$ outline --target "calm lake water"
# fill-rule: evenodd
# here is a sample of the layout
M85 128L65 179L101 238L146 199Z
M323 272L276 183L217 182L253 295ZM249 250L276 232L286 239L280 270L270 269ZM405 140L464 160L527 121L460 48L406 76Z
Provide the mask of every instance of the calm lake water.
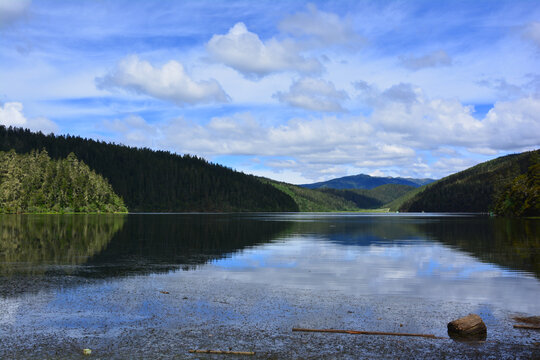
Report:
M540 315L540 220L510 220L468 215L403 214L213 214L54 215L0 216L0 358L80 358L84 348L91 348L93 358L212 358L212 355L192 355L189 349L255 351L255 358L329 358L460 357L533 358L540 355L540 331L514 329L514 317ZM488 328L488 341L481 343L458 343L447 338L446 323L470 313L480 314ZM342 329L433 334L444 339L436 339L291 332L293 327Z

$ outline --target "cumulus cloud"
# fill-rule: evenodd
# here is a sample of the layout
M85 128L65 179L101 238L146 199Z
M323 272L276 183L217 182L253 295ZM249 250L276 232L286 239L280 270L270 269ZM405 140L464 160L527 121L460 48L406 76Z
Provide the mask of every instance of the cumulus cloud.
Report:
M341 119L330 117L309 120L301 119L292 119L282 125L273 126L257 120L251 113L240 113L229 116L212 118L208 123L203 125L182 118L178 118L155 125L159 128L159 142L182 153L188 152L207 156L220 155L234 155L291 156L305 155L310 156L314 153L320 153L334 151L342 145L349 146L352 142L356 146L358 142L367 141L372 130L368 124L351 118ZM149 124L145 121L136 123L124 119L125 126L121 126L119 122L115 122L116 129L121 133L127 133L137 129L144 133ZM147 133L147 137L153 137L152 133Z
M323 46L342 45L351 49L357 49L363 45L366 41L354 31L353 25L351 20L342 18L335 14L318 10L314 4L308 4L305 12L300 12L286 18L280 23L279 27L281 31L289 33L297 37L302 38L311 43L312 46Z
M178 105L219 102L228 102L228 97L216 80L198 81L193 80L186 72L182 64L175 61L169 61L160 68L155 67L148 62L140 60L137 56L133 55L121 61L114 70L105 75L104 77L96 78L96 84L99 89L123 89L138 94L142 94L172 102Z
M290 39L286 39L282 41L273 38L265 42L260 39L257 34L250 32L244 24L240 22L234 25L226 35L214 35L206 45L207 50L213 59L235 69L246 76L255 77L261 77L275 72L290 71L294 71L302 73L319 73L322 69L322 65L318 60L311 58L306 58L300 54L301 50L296 42Z
M110 121L108 120L104 121L103 125L104 129L114 132L121 135L120 142L125 144L129 144L133 146L154 148L154 140L159 137L160 133L159 128L148 123L141 117L136 115L131 115L122 120L118 119Z
M525 28L523 34L524 38L530 41L540 49L540 22L530 22Z
M452 64L452 60L450 56L443 50L439 50L420 56L409 55L407 56L402 56L398 59L400 59L401 65L411 70L418 70L426 68L449 66Z
M414 103L407 104L394 100L381 101L376 104L371 115L371 122L378 125L377 128L396 143L408 146L417 149L436 150L446 146L463 147L471 152L494 155L499 151L520 151L536 148L540 145L538 138L540 131L540 98L531 96L509 101L498 102L486 115L484 119L478 119L473 116L474 107L461 104L457 99L431 99L418 92Z
M496 103L492 109L487 114L482 124L486 130L488 140L486 146L492 149L511 150L517 149L538 148L540 144L539 136L540 132L540 98L530 97L515 100Z
M341 90L337 90L332 82L325 81L321 79L309 78L303 78L294 82L291 86L288 92L277 92L274 96L280 101L289 105L315 111L328 112L340 112L344 111L341 105L341 101L348 99L347 93Z
M200 123L182 118L174 119L151 125L139 116L117 121L113 124L129 145L154 144L181 153L190 153L208 157L228 155L255 156L267 167L297 179L310 179L314 181L355 173L379 171L417 177L440 177L466 168L488 156L492 157L501 152L522 151L540 146L537 135L540 131L540 98L531 96L515 100L496 103L483 119L473 117L473 107L464 105L455 99L432 99L423 94L422 90L412 84L400 83L381 90L364 82L358 82L356 88L365 90L378 100L373 102L371 114L364 116L354 116L347 114L338 114L316 118L293 118L282 124L270 123L249 112L213 118L207 123Z
M34 131L40 131L44 133L52 133L58 131L58 126L50 120L42 117L39 117L28 119L23 115L23 105L18 102L7 102L2 106L0 106L0 124L9 127L9 126L27 128Z
M0 28L9 25L13 23L25 15L31 3L31 0L0 0Z

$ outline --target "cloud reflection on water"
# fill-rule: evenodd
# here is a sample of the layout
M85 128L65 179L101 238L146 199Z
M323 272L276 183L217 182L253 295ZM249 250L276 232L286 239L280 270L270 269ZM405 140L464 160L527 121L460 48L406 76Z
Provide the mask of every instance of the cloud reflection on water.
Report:
M536 299L540 293L540 282L531 274L503 268L497 265L483 262L464 252L440 243L422 240L402 242L383 241L365 246L339 245L329 240L307 235L293 237L273 243L260 245L246 250L229 258L216 260L201 269L209 276L225 278L246 283L265 284L269 287L279 287L327 291L340 291L349 295L364 296L372 295L417 297L435 300L470 302L475 304L494 303L503 306L511 306L513 311L540 312Z

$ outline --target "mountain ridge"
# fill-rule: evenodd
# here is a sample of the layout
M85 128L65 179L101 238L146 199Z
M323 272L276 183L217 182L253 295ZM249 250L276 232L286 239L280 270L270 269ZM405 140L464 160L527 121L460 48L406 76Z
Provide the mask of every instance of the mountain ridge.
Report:
M412 186L416 188L434 182L434 179L426 178L416 179L418 178L388 177L377 177L364 174L357 174L333 179L325 181L308 184L302 184L297 186L312 189L328 188L340 190L351 189L372 189L382 185L391 184L395 184Z

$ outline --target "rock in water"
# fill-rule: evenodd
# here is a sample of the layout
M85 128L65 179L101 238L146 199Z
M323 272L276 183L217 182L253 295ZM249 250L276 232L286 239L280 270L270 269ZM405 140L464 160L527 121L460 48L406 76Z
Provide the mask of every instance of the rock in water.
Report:
M448 323L448 333L451 338L455 340L474 341L484 341L487 337L487 328L481 317L475 314L470 314L466 316Z

